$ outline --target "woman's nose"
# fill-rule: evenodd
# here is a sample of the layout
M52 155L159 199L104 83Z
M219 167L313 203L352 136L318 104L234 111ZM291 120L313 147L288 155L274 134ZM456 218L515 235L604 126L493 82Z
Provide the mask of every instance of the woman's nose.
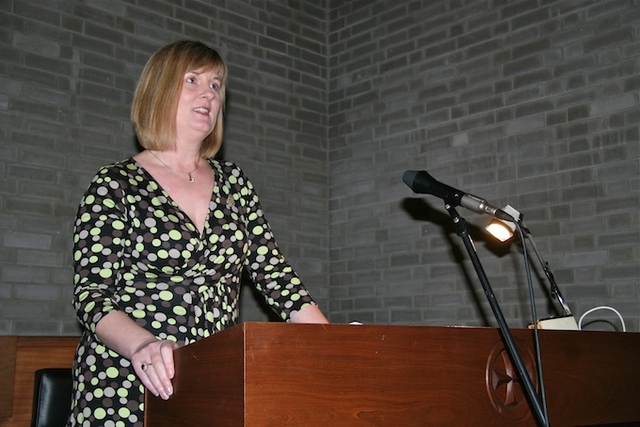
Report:
M217 95L216 91L212 88L208 86L202 91L202 96L207 98L210 99L211 99Z

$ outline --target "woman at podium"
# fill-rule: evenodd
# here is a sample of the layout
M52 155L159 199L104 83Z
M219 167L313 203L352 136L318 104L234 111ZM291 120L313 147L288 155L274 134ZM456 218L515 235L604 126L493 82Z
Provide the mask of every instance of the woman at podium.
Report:
M144 150L128 159L102 167L93 178L80 203L75 223L73 255L75 272L73 303L84 332L75 356L72 413L68 426L142 426L144 389L166 400L173 394L171 379L174 375L173 350L216 333L237 323L241 274L246 269L257 289L283 321L316 323L327 321L278 247L251 182L238 165L213 159L222 144L227 65L216 51L197 41L178 41L162 48L151 57L144 69L134 95L131 118L139 142Z

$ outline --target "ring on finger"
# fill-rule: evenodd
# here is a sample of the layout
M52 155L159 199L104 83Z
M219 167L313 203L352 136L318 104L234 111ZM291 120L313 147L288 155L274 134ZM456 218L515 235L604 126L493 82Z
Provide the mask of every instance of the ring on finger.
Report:
M146 372L149 366L152 366L152 363L142 363L141 366L142 371Z

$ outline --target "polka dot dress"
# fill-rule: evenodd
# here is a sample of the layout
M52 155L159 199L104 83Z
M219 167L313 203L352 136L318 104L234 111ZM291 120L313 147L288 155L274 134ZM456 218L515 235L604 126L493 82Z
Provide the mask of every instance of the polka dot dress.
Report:
M158 338L188 344L237 324L241 275L244 268L270 306L285 322L294 313L313 301L295 273L279 251L251 184L240 168L232 163L210 162L216 176L205 229L200 233L189 218L149 174L132 159L101 168L81 201L76 220L73 252L75 271L74 305L79 320L85 330L75 357L73 410L68 426L142 426L144 389L129 361L106 347L95 337L95 325L110 310L121 310Z

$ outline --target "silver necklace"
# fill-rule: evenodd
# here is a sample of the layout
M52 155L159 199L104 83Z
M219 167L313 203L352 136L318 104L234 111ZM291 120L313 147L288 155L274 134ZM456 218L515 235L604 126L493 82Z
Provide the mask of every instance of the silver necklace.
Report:
M154 151L150 150L149 150L154 157L163 165L173 172L178 174L182 174L186 173L188 176L190 184L191 183L195 182L195 180L192 174L199 166L199 158L195 167L190 171L184 172L186 171L178 171L174 169L167 164L154 153Z

